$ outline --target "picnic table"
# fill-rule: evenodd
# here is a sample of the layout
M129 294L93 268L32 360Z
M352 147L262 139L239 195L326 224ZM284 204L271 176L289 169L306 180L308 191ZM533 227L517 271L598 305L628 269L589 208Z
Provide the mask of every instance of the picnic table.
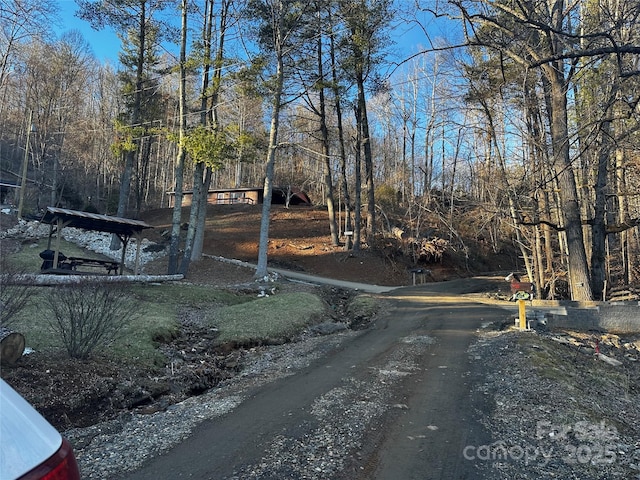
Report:
M119 267L119 263L111 260L104 260L88 258L76 257L67 257L66 261L71 265L71 270L76 271L78 267L92 267L103 268L107 270L107 274L117 274Z
M43 261L41 268L44 273L65 274L70 274L83 273L78 271L78 267L89 267L101 269L105 269L107 274L117 274L120 266L118 262L111 260L104 260L92 258L76 257L67 257L61 252L58 253L58 260L57 265L53 266L55 251L48 249L39 254Z

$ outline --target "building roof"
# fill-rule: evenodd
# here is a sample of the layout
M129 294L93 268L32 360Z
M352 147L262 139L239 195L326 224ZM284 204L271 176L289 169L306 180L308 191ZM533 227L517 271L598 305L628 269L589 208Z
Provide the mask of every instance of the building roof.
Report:
M154 227L142 221L119 217L66 209L55 207L48 207L41 221L48 224L56 223L60 219L64 224L64 226L79 228L87 230L99 231L121 235L129 237L140 232L145 229Z
M231 188L209 189L208 192L209 194L213 193L236 192L248 192L257 191L262 192L264 187L239 187L237 188ZM191 195L194 193L193 190L183 190L183 194ZM166 191L167 195L175 196L175 191Z

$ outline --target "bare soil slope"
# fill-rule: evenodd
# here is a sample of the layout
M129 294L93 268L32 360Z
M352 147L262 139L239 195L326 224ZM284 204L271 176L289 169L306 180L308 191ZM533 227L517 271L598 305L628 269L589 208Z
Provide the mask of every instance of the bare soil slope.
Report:
M428 268L431 272L428 281L439 281L471 275L451 256L445 255L441 262L417 265L394 249L379 249L373 251L365 246L359 253L346 252L343 245L335 246L331 244L328 216L326 209L315 207L293 206L288 209L280 205L273 205L270 219L268 260L270 266L342 280L381 285L410 285L413 279L411 268ZM262 209L262 205L212 205L208 208L204 250L205 254L256 263L258 255L259 232ZM172 209L159 209L145 212L141 219L156 227L146 235L159 243L167 243L171 225ZM198 281L224 275L223 266L217 262L202 261L193 264L188 275L189 280ZM146 268L148 273L166 273L166 259ZM184 208L182 217L184 222L188 221L189 208Z

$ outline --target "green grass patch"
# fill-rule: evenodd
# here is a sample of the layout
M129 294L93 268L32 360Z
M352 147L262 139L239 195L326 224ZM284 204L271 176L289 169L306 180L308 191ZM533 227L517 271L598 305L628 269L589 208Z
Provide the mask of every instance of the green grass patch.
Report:
M141 314L132 319L104 350L94 351L94 355L105 355L117 361L151 367L163 365L165 360L158 348L158 341L166 341L176 336L180 328L177 318L180 308L196 308L208 312L209 322L220 330L219 344L229 342L240 345L259 343L278 343L288 340L308 326L320 320L325 312L325 305L318 296L307 293L296 293L284 294L257 299L253 296L239 295L229 291L216 289L207 286L168 283L164 284L132 284L129 293L138 303ZM12 324L13 329L25 335L27 346L38 352L64 352L62 343L49 323L52 318L44 305L46 296L55 296L57 287L33 287L33 294L27 307L17 316Z
M154 284L132 284L131 291L141 302L165 305L204 306L217 305L231 305L245 302L254 299L239 295L227 290L217 289L210 286L170 283L156 283Z
M178 310L182 307L207 308L215 309L223 305L234 305L249 299L230 292L203 286L176 284L131 284L130 293L138 303L140 316L133 318L105 350L95 352L126 363L132 362L148 366L164 364L164 357L158 350L158 339L166 340L176 336L179 330L177 319ZM33 287L31 296L25 309L14 318L10 328L25 335L27 346L38 352L59 352L65 349L50 324L51 315L45 306L46 297L55 296L58 287Z
M348 314L354 318L372 317L376 313L379 308L379 300L371 295L362 294L355 297L350 303L348 309Z
M220 334L218 338L218 343L225 343L230 342L238 344L273 343L286 341L300 332L307 326L315 323L324 315L325 307L319 296L308 293L290 293L256 299L250 302L221 308L209 319L211 325L219 329Z
M162 365L164 361L162 354L157 350L157 343L153 340L158 337L169 338L177 334L179 327L176 320L176 306L165 303L148 302L139 302L139 311L142 313L135 318L131 318L129 322L105 349L93 352L127 363L132 362L148 366ZM53 319L45 304L45 296L55 296L58 287L33 287L33 294L27 307L17 316L11 325L12 329L25 335L26 345L38 352L63 352L64 348L60 339L50 324Z
M159 308L147 304L143 314L132 320L111 346L108 353L115 358L123 361L150 366L162 366L165 362L165 358L157 347L156 338L170 338L176 336L180 330L176 318L175 309Z

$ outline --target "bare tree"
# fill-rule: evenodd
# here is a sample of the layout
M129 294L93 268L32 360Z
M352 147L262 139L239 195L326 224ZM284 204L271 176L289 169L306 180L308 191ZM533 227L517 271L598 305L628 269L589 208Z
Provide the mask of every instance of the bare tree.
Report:
M307 26L308 31L304 34L309 37L312 50L309 55L309 59L315 59L315 65L306 67L309 72L304 81L307 85L305 98L308 108L317 119L319 132L317 139L320 145L319 155L322 162L322 181L324 193L324 202L327 207L331 242L335 246L339 245L338 226L336 218L333 175L331 164L331 157L332 153L328 122L326 93L329 84L325 71L325 64L326 60L324 52L325 44L325 30L324 26L327 22L327 14L324 1L315 1L314 6L315 14Z
M0 10L0 90L1 94L0 101L0 119L4 119L4 108L6 104L6 96L7 76L9 69L20 46L33 38L45 38L50 31L56 11L55 3L51 0L3 0Z
M533 2L517 5L512 10L499 2L481 1L481 9L474 9L476 5L470 2L454 2L461 12L467 28L469 44L485 46L492 51L501 52L500 57L503 61L507 58L524 68L538 69L543 78L542 85L548 100L547 109L553 166L561 200L562 228L567 244L567 261L572 298L579 300L591 300L594 296L586 251L581 198L576 181L576 174L570 149L571 139L569 124L568 94L571 80L579 67L578 58L601 58L607 55L613 55L620 59L640 51L633 43L614 40L616 35L606 27L600 29L600 25L577 24L572 21L578 4L567 5L563 0L555 0L549 5L545 2ZM624 63L617 62L622 76L631 74Z
M340 0L338 4L340 17L345 26L346 33L343 38L344 46L343 68L354 82L357 90L355 111L360 140L356 147L362 150L365 170L365 179L367 187L367 234L371 243L375 234L375 208L374 167L368 116L365 84L373 73L388 34L388 28L392 13L390 1Z
M258 23L258 38L264 54L271 59L273 70L272 78L270 84L271 107L269 135L269 140L265 165L265 172L263 194L263 207L261 220L258 259L255 277L260 278L267 275L268 242L271 205L276 157L281 113L285 91L285 84L291 65L287 62L295 55L295 50L299 45L298 35L303 24L304 17L311 6L292 0L254 0L249 3L248 12Z
M184 164L186 156L185 143L184 144L187 125L187 104L186 83L187 67L186 63L187 59L186 53L187 35L187 0L181 0L181 33L179 67L180 74L179 85L179 135L178 150L175 169L175 202L173 210L171 234L169 248L168 274L175 274L178 270L178 259L180 238L184 172Z
M121 56L122 59L128 58L135 72L133 81L130 89L133 99L129 104L128 118L123 123L124 137L133 144L121 149L121 154L124 158L124 165L121 178L118 205L116 214L123 217L128 207L134 166L135 157L140 147L140 131L139 126L142 116L145 87L144 83L149 65L149 61L155 62L155 58L151 54L154 50L152 40L159 41L157 27L153 21L153 17L156 12L164 8L169 0L137 0L133 3L126 0L113 0L109 2L90 0L76 0L80 8L79 17L90 22L94 28L100 29L107 25L111 26L123 36L120 38L132 40L133 54L127 56L125 51ZM119 243L115 236L111 248L118 249Z

